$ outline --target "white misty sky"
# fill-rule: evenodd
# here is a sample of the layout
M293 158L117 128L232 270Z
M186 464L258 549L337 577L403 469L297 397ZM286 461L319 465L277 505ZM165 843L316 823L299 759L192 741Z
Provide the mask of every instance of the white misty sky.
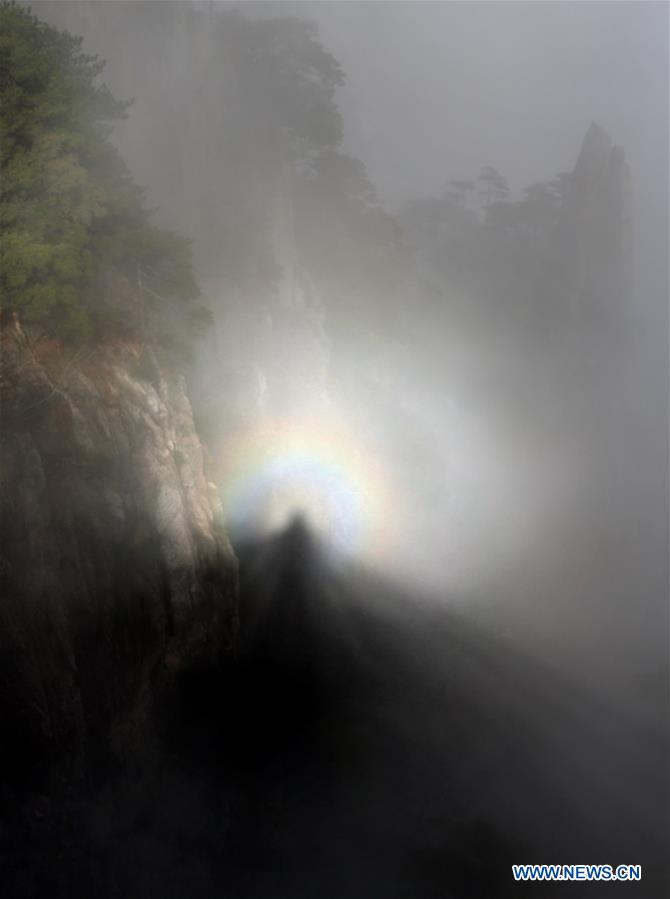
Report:
M346 151L362 159L390 208L413 196L442 191L450 178L475 177L482 165L494 165L507 176L515 194L534 181L547 179L573 166L584 134L591 121L599 122L624 149L632 169L637 207L638 254L642 280L657 298L667 293L668 191L668 4L662 0L628 2L548 0L481 2L392 2L388 0L268 0L260 3L248 0L239 4L248 14L297 15L317 21L322 42L340 60L348 80L338 99L345 118Z
M345 113L347 148L364 158L384 194L392 201L441 187L448 178L475 174L481 165L492 164L506 173L515 189L571 166L585 130L593 119L600 123L625 147L636 169L643 170L651 163L664 165L667 153L668 51L668 7L664 2L382 2L271 2L265 5L276 14L286 10L317 20L323 42L339 58L347 75L347 85L339 99Z

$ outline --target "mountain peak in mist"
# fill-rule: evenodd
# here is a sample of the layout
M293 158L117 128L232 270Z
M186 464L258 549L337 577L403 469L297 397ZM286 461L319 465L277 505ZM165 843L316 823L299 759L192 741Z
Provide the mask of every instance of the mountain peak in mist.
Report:
M575 175L591 178L609 156L613 148L613 140L605 129L595 122L592 121L584 137L574 172Z

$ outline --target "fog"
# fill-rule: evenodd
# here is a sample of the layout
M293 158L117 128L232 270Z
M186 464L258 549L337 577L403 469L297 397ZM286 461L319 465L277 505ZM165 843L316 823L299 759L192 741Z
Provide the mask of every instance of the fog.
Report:
M660 761L668 724L668 6L662 3L163 2L156 0L32 3L37 15L83 37L83 49L107 60L101 77L117 97L135 99L113 137L160 224L190 239L207 325L186 351L172 337L165 356L183 375L230 535L242 563L241 613L248 649L288 691L299 681L300 717L318 701L300 693L309 677L344 704L345 680L334 686L303 644L313 640L338 672L351 666L353 684L366 684L369 645L376 687L413 655L397 719L385 718L371 741L425 727L410 768L436 777L444 747L438 681L472 690L472 708L497 708L522 722L518 731L471 731L505 746L519 779L487 793L496 827L527 835L533 785L521 772L533 744L523 726L549 737L542 752L556 764L555 790L568 799L584 833L629 812L635 834L611 829L597 845L576 841L580 851L642 846L649 832L661 841L666 774ZM387 814L388 786L372 765L354 778L375 822ZM138 267L135 278L158 320L166 287L161 275ZM242 673L242 693L271 704L255 677ZM590 777L599 780L593 818L580 805ZM266 732L236 707L249 746ZM274 780L270 749L259 764L259 792ZM226 745L208 710L203 742ZM294 838L309 846L310 798ZM310 602L328 609L312 629ZM290 737L277 755L299 754ZM407 821L424 820L407 799ZM461 757L450 770L457 794Z
M560 627L560 655L581 642L582 662L592 661L603 625L618 648L611 674L630 664L636 677L652 658L664 660L666 579L665 553L667 314L667 11L661 4L257 3L229 4L67 3L38 4L46 15L85 33L85 47L107 59L105 78L120 97L136 97L127 122L118 128L119 143L162 222L192 238L205 302L216 314L216 348L209 335L200 349L193 391L234 392L233 403L272 407L269 395L288 373L271 371L283 349L262 323L273 303L265 284L254 285L247 260L224 264L236 245L270 245L284 272L279 297L307 277L318 309L317 340L288 337L298 395L316 391L324 408L306 415L336 417L341 429L358 431L361 454L376 454L403 515L389 513L387 558L376 562L452 596L495 605L498 614L555 648L554 627ZM519 202L526 187L572 170L590 122L596 121L624 151L632 176L626 214L631 220L631 259L611 261L614 293L609 321L567 323L567 298L527 298L534 311L493 312L494 291L452 277L448 261L438 272L421 234L406 219L411 201L444 196L452 179L476 179L483 166L495 166L508 180L507 202ZM399 220L404 258L395 270L356 286L357 296L342 301L355 276L339 279L314 255L331 252L326 238L295 246L295 205L282 148L267 153L289 95L275 97L271 113L263 113L262 84L241 86L232 53L218 53L212 33L233 7L250 20L294 16L315 21L320 43L338 60L345 77L332 96L342 115L342 151L363 161L380 204ZM593 528L631 551L624 578L606 563L596 576L588 542ZM266 396L223 385L223 370L241 372L252 362ZM392 432L402 407L419 446L403 450ZM614 507L589 515L586 494L600 480ZM586 531L562 562L558 546L578 521ZM580 439L584 415L593 423L596 409L604 412L589 449ZM255 323L226 325L248 313L252 293L263 308ZM589 587L578 590L565 573L589 567ZM309 211L308 229L318 228L327 193ZM360 388L368 379L381 391L363 401ZM600 458L615 445L621 447L616 462ZM443 298L437 303L421 295L427 286ZM623 409L617 422L603 410L616 405ZM592 388L591 409L577 408ZM305 418L298 408L280 414ZM613 282L631 276L625 289Z
M513 192L566 168L591 120L600 123L624 147L635 177L638 272L642 302L665 304L664 237L667 227L668 165L668 81L659 74L668 70L667 11L658 3L565 2L549 4L503 3L424 3L419 11L413 3L320 3L309 7L325 41L341 61L349 78L340 96L347 123L345 145L364 160L387 202L395 205L415 196L442 189L450 178L459 178L491 159L507 175ZM301 4L271 4L272 12L285 8L297 14Z

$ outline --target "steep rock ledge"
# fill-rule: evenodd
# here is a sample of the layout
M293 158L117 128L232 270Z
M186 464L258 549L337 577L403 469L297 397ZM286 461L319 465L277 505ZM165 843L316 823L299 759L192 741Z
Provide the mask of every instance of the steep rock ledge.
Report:
M237 565L223 528L217 492L206 480L203 454L182 380L167 378L150 349L130 341L117 341L83 350L67 361L56 342L34 339L15 322L2 332L0 480L0 712L3 725L2 758L6 781L39 790L48 789L56 771L68 780L88 771L92 765L150 755L155 733L153 721L158 703L170 703L170 686L180 670L227 655L235 641Z

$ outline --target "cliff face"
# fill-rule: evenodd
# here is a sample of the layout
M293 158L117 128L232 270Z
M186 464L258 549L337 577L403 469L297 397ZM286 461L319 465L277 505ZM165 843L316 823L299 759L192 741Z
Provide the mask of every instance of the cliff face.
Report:
M564 271L568 273L568 299L572 323L588 321L600 323L609 316L629 313L633 288L634 258L633 196L630 171L622 148L614 145L609 135L596 124L592 124L586 133L576 165L571 174L559 224L559 237Z
M221 522L217 493L206 480L202 450L182 380L166 378L150 349L129 341L115 341L65 358L56 342L36 341L15 323L2 332L2 414L0 474L0 714L3 726L3 769L11 781L46 787L56 769L71 778L99 761L142 755L152 745L152 719L159 702L169 701L171 685L179 671L227 652L234 639L236 619L236 564Z

